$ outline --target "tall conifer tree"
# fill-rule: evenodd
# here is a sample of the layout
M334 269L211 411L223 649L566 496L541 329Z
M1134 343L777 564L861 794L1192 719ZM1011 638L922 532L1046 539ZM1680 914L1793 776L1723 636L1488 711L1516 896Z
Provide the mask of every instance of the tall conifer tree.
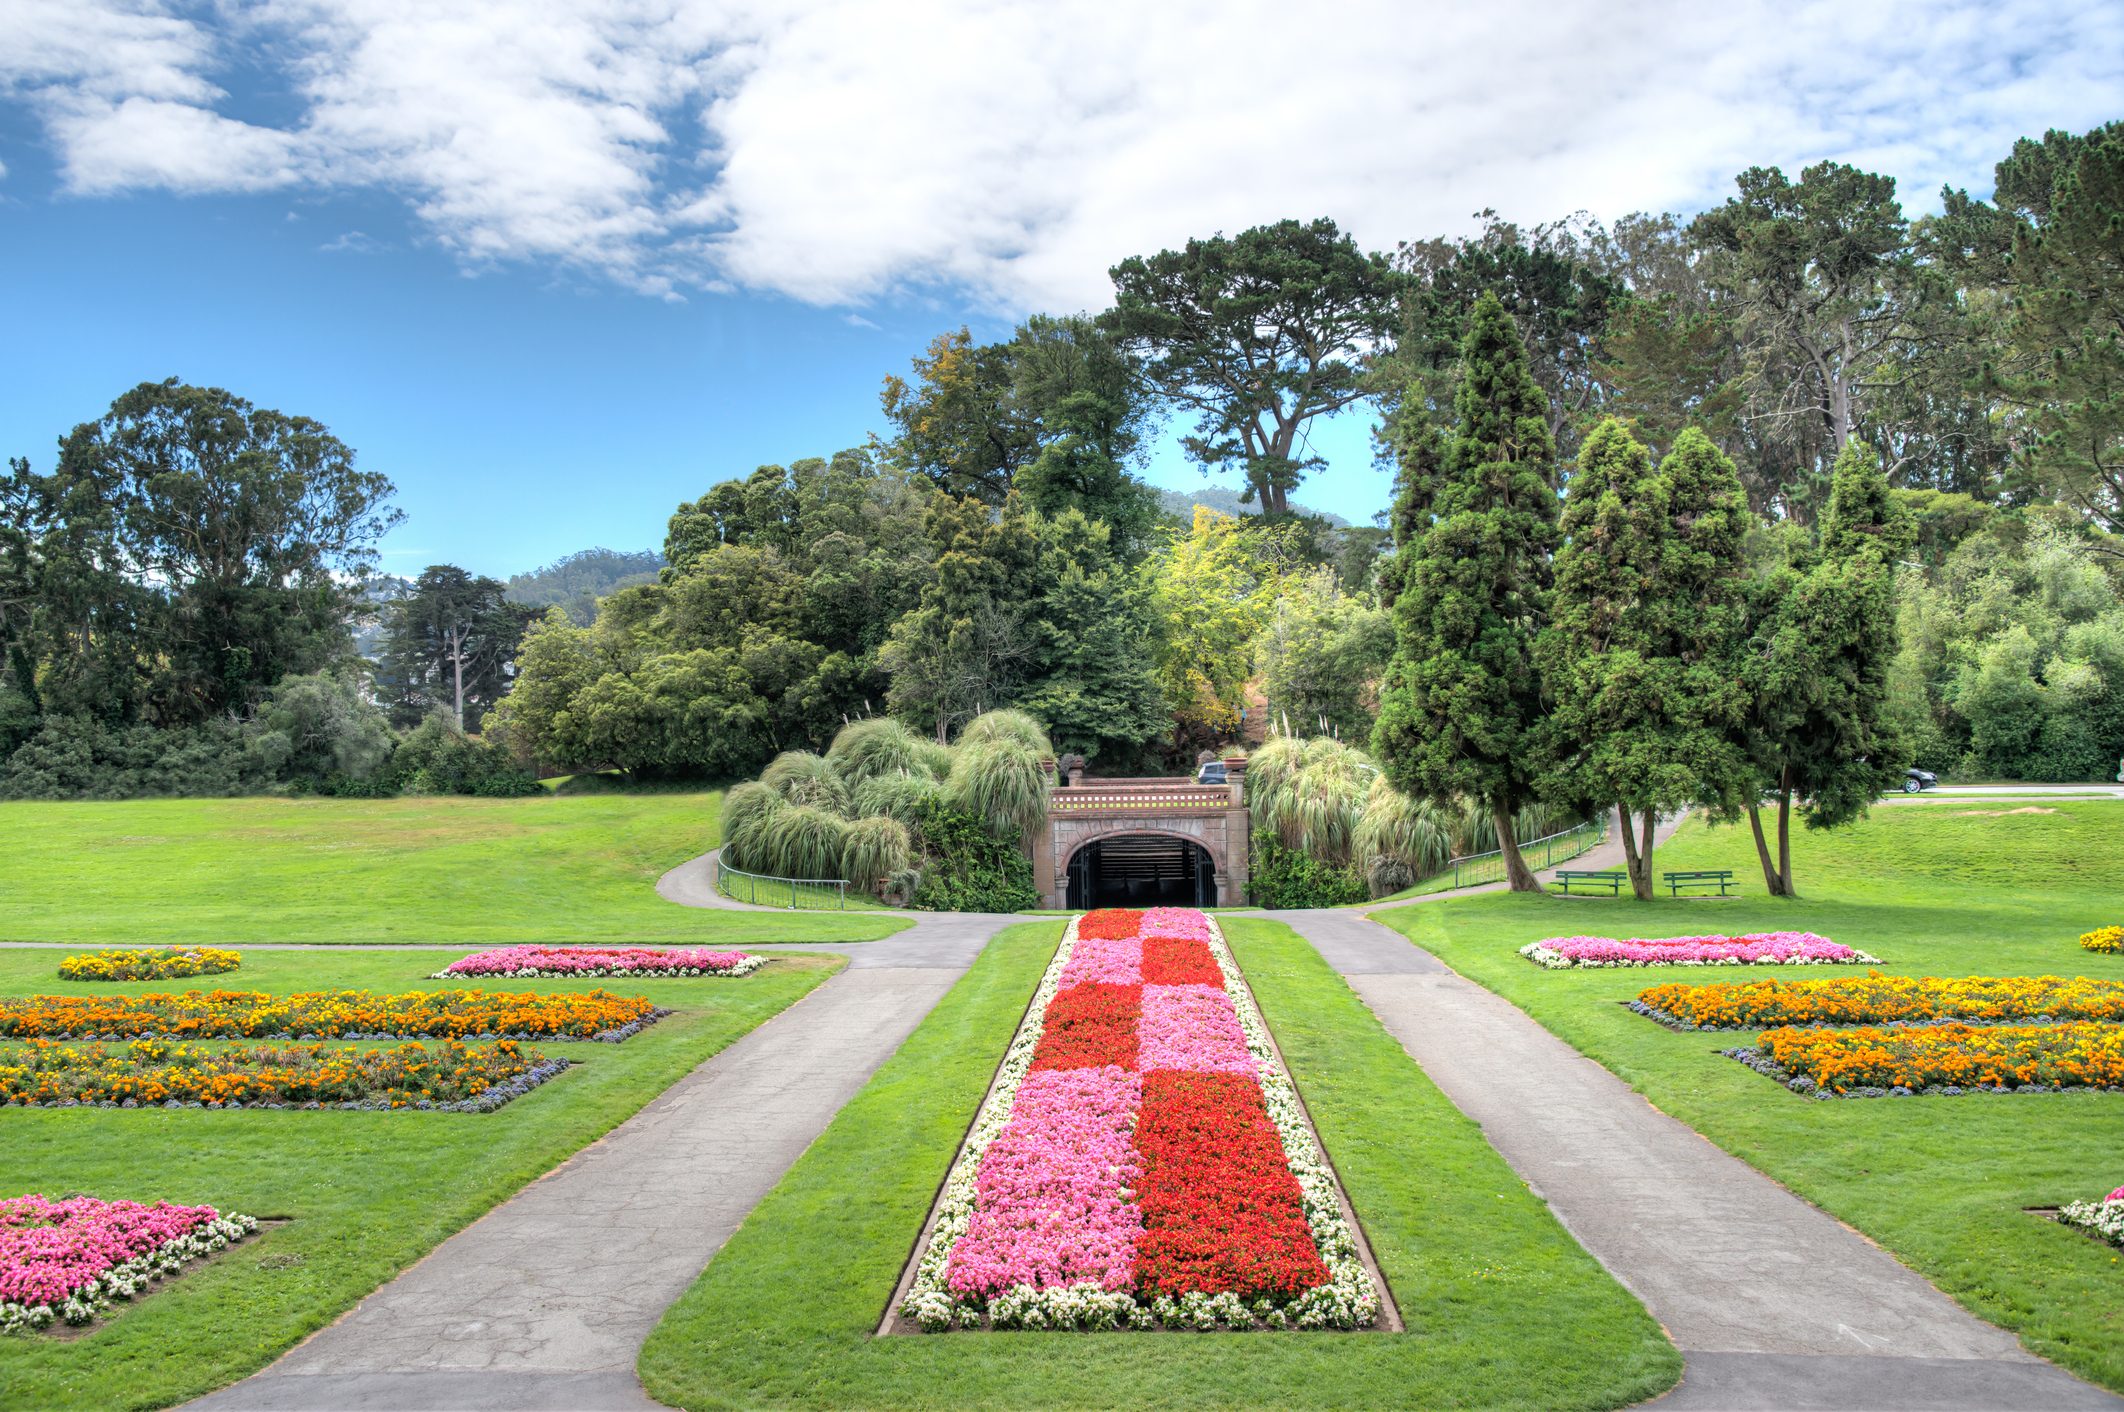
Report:
M1573 798L1618 808L1627 868L1636 895L1651 899L1654 829L1658 817L1702 798L1731 798L1743 769L1732 738L1745 704L1737 672L1742 542L1749 512L1733 466L1699 430L1684 431L1655 473L1647 449L1618 422L1609 418L1586 441L1566 499L1551 618L1537 649L1553 708L1546 725L1555 767L1551 788Z
M1462 349L1463 377L1455 398L1458 428L1432 486L1427 515L1404 546L1394 607L1397 647L1384 682L1372 746L1389 780L1404 793L1442 801L1455 795L1480 801L1493 816L1510 885L1515 892L1541 890L1519 852L1512 816L1532 795L1537 762L1533 736L1543 708L1532 645L1546 618L1558 507L1545 396L1531 375L1519 332L1495 296L1485 294L1472 311Z

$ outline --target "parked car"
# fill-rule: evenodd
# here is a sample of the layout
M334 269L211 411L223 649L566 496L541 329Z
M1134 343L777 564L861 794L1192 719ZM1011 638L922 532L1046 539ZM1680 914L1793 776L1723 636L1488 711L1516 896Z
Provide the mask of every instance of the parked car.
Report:
M1197 783L1206 785L1225 785L1229 783L1227 768L1223 761L1211 761L1201 765L1198 770Z
M1903 788L1905 793L1916 793L1922 790L1935 788L1938 782L1936 776L1931 772L1913 767L1907 770Z

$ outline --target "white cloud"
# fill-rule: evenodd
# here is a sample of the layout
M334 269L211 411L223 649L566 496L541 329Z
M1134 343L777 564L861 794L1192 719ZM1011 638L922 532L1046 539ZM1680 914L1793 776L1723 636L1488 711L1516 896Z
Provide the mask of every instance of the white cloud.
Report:
M586 269L650 292L748 287L844 306L905 290L952 289L1004 309L1092 306L1103 299L1106 266L1123 255L1287 215L1332 214L1371 246L1464 227L1483 205L1517 218L1699 205L1716 198L1743 165L1841 158L1895 173L1915 206L1947 181L1980 188L2014 136L2105 121L2124 82L2124 10L2044 0L1587 7L1510 1L1438 8L1368 0L1314 15L1262 0L1184 0L1122 12L1091 0L909 0L889 6L850 0L226 0L169 8L144 0L16 0L0 9L0 89L39 114L73 191L359 188L399 192L433 239L470 265L528 260ZM236 59L272 66L298 111L279 126L246 120Z

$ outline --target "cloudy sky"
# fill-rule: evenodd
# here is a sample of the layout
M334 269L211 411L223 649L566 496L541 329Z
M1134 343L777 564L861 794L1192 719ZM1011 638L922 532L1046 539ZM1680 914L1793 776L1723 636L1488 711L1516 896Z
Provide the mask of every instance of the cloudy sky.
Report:
M411 519L388 546L399 570L446 558L500 574L591 544L654 545L675 501L753 465L852 445L877 426L876 385L937 331L963 322L992 337L1025 311L1099 308L1117 258L1285 216L1332 215L1369 247L1465 229L1483 206L1517 219L1704 207L1746 166L1838 159L1895 175L1914 213L1933 207L1943 182L1988 193L1991 167L2017 136L2124 117L2124 9L2091 3L1543 4L1299 6L1218 0L1113 3L749 3L745 0L6 0L0 6L1 451L48 465L54 438L136 381L176 374L322 419L398 483ZM1333 463L1302 499L1362 519L1386 500L1358 418L1317 438ZM1196 473L1162 454L1152 478L1185 485Z

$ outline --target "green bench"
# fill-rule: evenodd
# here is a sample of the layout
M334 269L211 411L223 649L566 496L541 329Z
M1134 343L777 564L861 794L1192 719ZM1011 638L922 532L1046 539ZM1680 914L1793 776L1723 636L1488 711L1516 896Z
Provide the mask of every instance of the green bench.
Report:
M1720 897L1732 896L1733 874L1731 870L1705 870L1701 871L1669 871L1662 874L1663 880L1669 889L1670 897L1679 895L1683 889L1716 886Z
M1620 888L1627 880L1625 873L1617 871L1558 870L1555 875L1558 890L1569 895L1574 886L1586 891L1604 887L1610 896L1619 895Z

